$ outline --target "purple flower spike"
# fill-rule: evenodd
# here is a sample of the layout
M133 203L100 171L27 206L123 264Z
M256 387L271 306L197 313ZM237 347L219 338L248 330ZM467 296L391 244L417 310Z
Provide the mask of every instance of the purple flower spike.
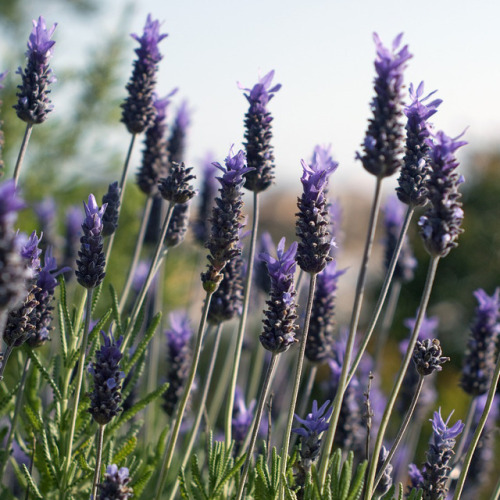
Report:
M478 302L475 312L475 317L471 329L471 333L468 341L467 348L460 385L469 394L476 396L484 394L488 391L494 371L496 356L496 346L500 337L500 288L497 288L491 297L482 289L475 290L474 294Z
M16 94L18 98L18 102L14 107L20 119L30 124L39 124L46 120L47 115L53 108L48 97L49 90L47 88L48 84L53 83L55 78L48 66L48 62L52 55L52 49L55 43L51 38L57 25L56 23L48 30L44 19L41 15L38 20L33 20L33 28L28 41L28 49L25 56L28 58L28 63L24 71L20 67L17 72L22 78L22 84L18 86L19 92Z
M164 395L163 408L169 416L173 415L178 401L184 388L184 384L189 373L192 355L190 345L190 341L193 335L193 332L188 315L183 311L177 311L169 314L170 329L166 330L165 334L167 338L168 354L168 372L167 379L170 385Z
M297 261L299 266L303 271L316 274L322 271L331 259L330 253L333 242L329 232L329 215L326 194L329 175L337 169L338 163L331 158L330 147L316 146L313 155L313 162L309 165L302 159L303 173L301 180L303 187L303 194L298 200L298 209L296 227L296 233L300 240L297 255Z
M162 59L158 46L159 42L165 38L168 34L160 34L160 22L157 20L153 21L150 14L148 16L142 37L135 34L130 35L141 44L135 51L138 57L134 63L134 67L132 75L127 86L129 94L126 100L122 105L123 111L121 120L126 126L129 132L133 134L142 133L153 125L157 111L154 105L154 91L156 84L156 75L159 61Z
M419 219L420 232L427 250L431 255L443 257L458 245L456 241L463 230L460 226L464 215L460 199L461 195L458 191L458 186L463 182L463 178L455 171L458 166L458 162L455 157L455 151L467 143L459 140L462 134L454 139L439 131L427 143L430 147L430 165L431 169L427 183L428 196L432 207Z
M172 127L172 131L168 143L168 156L170 164L176 163L180 163L184 160L186 145L187 130L190 124L191 118L191 114L188 106L188 102L184 100L178 110Z
M240 254L239 237L240 230L243 226L242 221L242 189L245 175L253 169L246 166L245 152L241 150L233 154L232 146L225 160L225 167L218 163L213 163L223 174L217 178L221 186L212 211L212 225L210 237L206 245L210 252L208 270L202 276L203 287L207 291L212 290L214 293L222 279L221 271L229 260Z
M18 197L18 192L15 183L11 178L0 185L0 224L6 224L11 225L16 220L18 211L26 207L26 203L22 199Z
M245 116L245 145L249 167L255 168L246 178L245 188L255 192L261 192L270 187L274 179L274 155L271 143L272 136L271 123L273 118L267 108L268 103L277 91L282 87L279 83L271 88L271 83L274 76L274 70L263 77L251 89L238 86L249 93L244 94L250 106Z
M104 278L105 259L103 249L103 238L102 234L103 226L102 218L106 208L106 203L100 209L96 202L94 195L90 194L88 198L88 205L84 201L85 217L82 225L82 229L84 234L81 238L81 248L78 253L79 259L77 263L78 268L75 273L80 284L86 288L94 288L98 286Z
M40 270L40 257L42 250L38 246L43 236L43 232L39 238L34 230L28 239L28 240L21 250L21 255L26 262L28 267L31 269L34 275L38 274Z
M412 57L406 45L400 49L402 33L395 38L391 49L386 48L382 43L378 35L374 33L373 37L375 42L377 55L375 62L376 76L374 84L375 96L371 103L373 116L370 120L363 144L363 154L357 153L356 158L360 160L367 171L381 178L393 175L401 165L402 148L401 143L403 134L401 121L402 111L402 98L403 74L407 61Z
M236 386L233 411L232 416L232 430L233 438L239 447L244 442L250 428L253 419L255 406L256 406L256 400L251 401L248 407L245 405L245 401L240 388ZM261 431L260 427L259 431Z
M133 496L133 489L127 485L130 481L129 472L128 468L124 467L119 468L114 464L107 467L103 482L97 485L99 492L99 499L120 500L127 500Z
M285 251L285 238L282 238L277 248L277 259L267 254L261 254L259 257L266 262L271 281L271 288L270 299L266 302L268 307L265 314L263 333L259 337L263 347L274 353L285 352L293 343L297 342L295 335L296 326L295 321L297 317L295 300L296 292L294 286L294 276L296 269L296 263L295 258L297 250L297 242L292 243L287 251Z

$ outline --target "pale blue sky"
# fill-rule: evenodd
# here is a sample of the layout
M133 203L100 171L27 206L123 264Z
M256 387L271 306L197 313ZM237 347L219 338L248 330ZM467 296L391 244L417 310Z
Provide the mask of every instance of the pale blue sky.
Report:
M198 161L210 148L221 161L231 143L240 144L243 132L242 121L247 105L235 81L251 86L256 80L258 72L276 71L276 81L284 85L269 106L273 114L278 185L300 177L300 158L309 157L315 143L331 143L340 167L336 175L338 182L370 182L370 177L354 159L354 154L363 138L372 92L374 48L372 32L376 30L387 45L401 30L413 56L406 73L406 83L424 80L428 90L439 89L438 95L444 102L434 120L436 126L455 136L468 126L469 150L498 145L500 141L500 31L498 27L500 5L499 1L427 0L409 2L400 0L304 1L145 0L136 2L132 32L141 33L148 12L163 22L163 30L170 36L160 44L165 57L160 64L159 94L166 94L172 87L179 87L177 102L185 96L194 111L189 143L188 161ZM101 30L111 31L116 27L125 1L109 0L104 14L90 31L88 26L77 29L59 24L57 38L60 46L85 32L92 37ZM36 1L32 16L37 17L42 3ZM56 21L56 11L45 14L50 22ZM130 69L124 73L124 85L130 73ZM134 56L131 40L130 64Z

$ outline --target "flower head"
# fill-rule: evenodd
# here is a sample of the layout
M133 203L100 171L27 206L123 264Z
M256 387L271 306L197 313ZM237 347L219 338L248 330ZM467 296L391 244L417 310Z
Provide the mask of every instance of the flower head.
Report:
M244 442L249 430L253 419L256 402L254 399L247 407L242 393L239 387L236 387L232 417L232 430L233 438L237 444L241 444Z
M443 257L447 255L451 249L457 246L456 240L463 231L460 226L464 215L459 199L461 195L458 191L458 187L464 180L455 170L459 164L454 155L456 150L466 144L466 142L457 140L462 136L452 138L440 131L426 142L430 147L430 174L427 182L428 196L432 207L419 219L420 232L427 250L432 255Z
M160 29L161 23L157 20L153 20L150 13L148 15L142 36L135 34L131 34L131 37L138 41L140 45L135 51L141 61L147 66L155 67L163 57L159 50L158 44L169 35L167 34L161 34Z
M267 103L271 100L275 93L281 88L281 84L277 84L271 87L271 84L275 74L274 70L272 70L264 76L259 78L258 82L251 88L246 88L239 84L240 89L246 91L245 96L250 105L254 108L255 111L265 112Z
M375 67L377 75L374 84L375 96L372 101L371 106L374 115L369 121L369 125L363 143L363 154L357 153L356 157L360 160L367 171L379 177L385 177L394 174L401 164L402 149L401 145L402 135L402 125L400 121L402 114L402 96L403 74L407 61L412 57L408 50L408 45L400 47L403 34L399 34L393 41L391 49L385 47L375 32L373 36L376 47L376 54Z
M124 467L119 468L114 464L107 467L103 482L99 483L97 486L99 490L99 499L118 500L126 500L133 496L133 489L127 485L130 481L129 472L128 468Z
M40 269L40 257L42 250L38 246L43 236L43 232L38 238L36 231L33 231L27 241L21 249L21 255L26 262L28 266L36 276Z
M55 24L48 30L44 19L41 15L37 20L33 20L33 28L28 41L28 49L26 53L28 60L28 64L24 71L20 67L17 72L22 78L22 84L18 87L20 91L16 94L19 102L13 107L16 109L18 117L24 121L31 124L38 124L44 122L47 115L53 108L48 97L48 91L47 86L56 80L48 66L48 62L52 55L53 47L56 42L50 39L53 34L57 24Z
M119 186L117 180L109 185L107 193L103 196L102 200L103 204L106 208L102 218L103 225L102 236L109 236L115 232L118 226L118 222L120 205L121 188Z
M441 371L442 369L441 365L450 360L450 357L442 357L442 350L438 339L426 339L422 341L417 340L412 357L419 375L425 376L429 375L437 371Z

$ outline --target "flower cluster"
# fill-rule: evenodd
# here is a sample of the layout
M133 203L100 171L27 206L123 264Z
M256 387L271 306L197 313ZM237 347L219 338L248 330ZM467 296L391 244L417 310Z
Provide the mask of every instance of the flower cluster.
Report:
M440 366L451 359L451 358L442 356L442 351L439 340L434 338L435 339L424 339L423 341L417 340L412 357L418 372L421 376L427 376L437 371L441 371L443 366Z
M90 394L91 401L89 411L95 421L100 425L107 425L121 410L121 379L124 378L124 373L120 370L119 363L122 357L120 349L123 340L122 336L115 342L111 335L107 335L104 331L101 331L104 341L104 345L96 352L95 359L89 366L88 371L93 375L94 379L93 391Z
M117 181L115 181L109 185L107 193L103 196L102 200L103 206L106 205L106 209L102 218L103 227L102 234L104 236L109 236L115 232L118 226L118 222L120 205L120 198L121 190Z
M126 87L129 95L122 105L122 120L131 134L141 133L148 129L153 123L156 115L156 109L154 105L154 92L156 81L157 66L162 58L158 45L168 34L160 34L160 21L154 20L148 15L142 36L134 34L130 35L141 45L135 51L138 57L134 63L133 73Z
M52 55L53 47L55 43L51 38L57 25L56 23L48 30L44 19L41 15L37 20L33 20L33 28L28 41L28 48L26 55L28 62L24 72L20 67L17 72L21 75L22 80L22 84L18 86L19 91L17 92L18 102L14 107L19 118L29 124L39 124L45 121L48 114L53 108L48 97L48 85L56 80L48 66L48 62Z
M295 320L297 320L294 281L294 276L296 269L296 261L297 243L292 243L287 251L285 251L285 238L282 238L277 247L277 259L267 254L261 254L260 258L266 262L271 280L271 286L270 299L266 302L268 306L265 312L264 326L263 331L259 338L264 348L274 353L284 352L297 341L295 334L296 327Z
M113 464L107 467L103 482L98 485L99 493L98 500L127 500L133 496L133 489L127 485L130 482L129 471L125 466L118 469L117 465Z
M451 138L439 130L428 143L430 147L430 171L427 183L428 196L432 207L419 219L420 232L427 250L431 255L443 257L447 255L451 249L457 246L457 238L463 231L460 226L464 215L459 199L461 195L458 191L458 186L463 182L463 178L455 170L459 164L453 153L467 142L459 141L459 137Z
M407 118L406 131L406 147L401 172L398 180L399 186L395 189L400 201L414 207L423 206L427 203L427 190L425 184L428 170L427 159L429 148L427 141L430 135L430 125L427 120L437 112L438 106L442 103L442 99L436 99L430 102L425 103L436 91L432 92L423 98L424 88L424 81L416 89L410 83L409 92L411 101L410 105L405 107L404 112Z
M302 270L309 273L319 273L324 269L328 261L331 260L330 253L332 242L328 229L329 225L329 216L326 195L329 175L337 169L338 163L333 161L330 155L329 147L316 146L313 156L313 162L309 165L302 159L303 174L301 180L303 187L303 194L298 200L298 209L296 227L296 234L300 239L297 252L297 263Z
M381 178L393 175L401 165L402 147L401 143L403 134L401 121L402 111L402 100L403 72L406 67L406 62L413 56L409 53L407 45L400 47L403 34L398 35L392 43L392 50L385 47L376 33L373 34L377 53L375 62L376 76L374 85L375 95L371 103L371 108L373 116L369 121L363 145L363 154L357 153L356 157L362 162L364 168L372 174Z
M173 165L168 176L159 180L158 185L159 192L164 199L175 204L183 204L190 200L197 193L189 183L189 182L196 178L191 174L192 168L190 167L186 168L184 163Z
M255 192L261 192L270 187L274 178L274 156L271 141L272 137L271 124L273 118L267 109L267 105L277 91L281 88L281 84L277 84L271 87L271 83L274 76L274 71L270 71L251 88L239 87L248 92L244 94L250 106L245 116L245 143L248 166L253 169L245 178L245 188Z

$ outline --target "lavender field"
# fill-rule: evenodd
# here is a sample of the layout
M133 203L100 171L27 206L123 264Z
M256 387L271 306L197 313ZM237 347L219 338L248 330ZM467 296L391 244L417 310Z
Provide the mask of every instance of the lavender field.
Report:
M58 54L72 53L57 40L58 25L38 16L22 41L24 56L0 70L0 319L0 499L233 499L426 500L500 498L497 386L500 377L499 154L472 150L462 166L460 153L470 148L466 126L442 131L438 119L448 97L421 81L409 82L406 74L414 59L411 39L395 30L392 40L373 33L372 84L368 118L354 156L359 188L337 189L336 177L343 168L333 144L313 143L296 161L302 174L280 185L273 127L288 114L274 110L287 84L271 67L233 87L245 106L240 129L213 147L225 155L207 152L204 160L190 161L190 134L196 114L182 90L157 83L171 38L161 20L150 13L145 20L134 18L133 52L123 52L128 42L117 33L85 69L83 93L75 99L71 72L57 70ZM130 64L128 80L122 78L113 63L122 57ZM100 157L102 172L86 164L86 155ZM64 126L56 114L59 107L74 118ZM68 91L58 103L51 92L55 85Z

